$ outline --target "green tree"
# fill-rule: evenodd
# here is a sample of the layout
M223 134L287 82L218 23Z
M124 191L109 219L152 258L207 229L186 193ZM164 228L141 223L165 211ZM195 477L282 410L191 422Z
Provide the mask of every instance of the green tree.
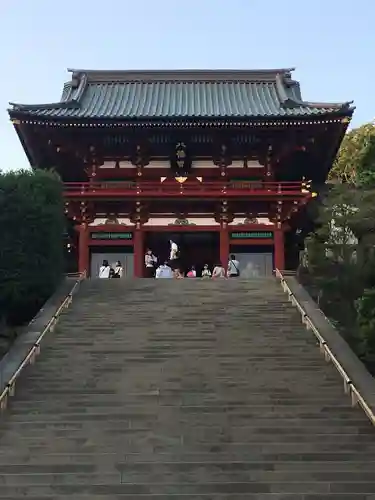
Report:
M42 171L24 171L20 172L0 174L0 222L1 232L0 255L0 274L1 278L0 299L0 316L9 324L20 324L31 319L49 296L53 293L62 277L63 263L63 244L64 218L62 188L60 180L55 174Z
M367 186L375 186L375 127L374 123L367 123L358 128L353 129L346 134L343 140L337 156L329 175L329 179L354 185Z
M373 373L375 372L375 288L370 289L366 289L361 297L356 302L357 316L357 320L359 328L359 338L357 351L359 355L364 361Z
M375 186L375 128L373 123L368 123L347 133L343 140L342 144L329 177L337 183L321 196L315 232L305 240L306 255L305 266L300 274L317 298L322 309L334 322L357 353L366 363L371 370L375 372Z
M373 193L361 190L347 184L340 184L334 186L322 197L317 219L315 232L305 240L306 256L304 269L300 270L300 276L318 301L320 306L330 318L340 325L347 339L353 344L356 340L355 333L357 317L355 302L362 294L365 287L372 282L374 264L373 245L368 240L371 228L375 228L375 216L372 200ZM371 221L371 213L374 217Z

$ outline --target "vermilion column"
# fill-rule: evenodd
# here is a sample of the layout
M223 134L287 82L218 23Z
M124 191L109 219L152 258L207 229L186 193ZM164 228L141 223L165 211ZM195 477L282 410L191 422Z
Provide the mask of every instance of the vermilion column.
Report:
M133 234L133 241L134 263L134 277L139 278L143 277L143 272L144 268L143 261L144 256L143 239L144 241L143 234L144 234L141 227L136 227Z
M227 269L229 257L229 235L228 226L226 222L222 222L221 224L220 231L220 260L225 270L226 269Z
M85 272L89 275L89 232L87 223L82 223L79 227L78 231L79 231L78 259L78 270L81 274Z
M281 228L277 228L274 232L274 266L281 271L285 269L285 261L284 240L284 233L282 229Z

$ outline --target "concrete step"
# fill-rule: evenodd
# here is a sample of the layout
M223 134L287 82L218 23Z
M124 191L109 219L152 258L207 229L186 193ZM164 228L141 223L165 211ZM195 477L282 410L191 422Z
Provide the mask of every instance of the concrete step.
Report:
M177 477L181 481L185 481L192 484L200 484L202 474L200 468L181 471L171 471L171 467L167 466L156 468L147 467L144 471L135 470L130 466L124 466L121 470L114 472L107 472L97 471L90 473L77 472L68 466L53 469L53 467L48 468L48 472L38 472L41 468L30 467L25 473L19 472L25 469L15 466L9 468L10 473L2 473L2 486L16 486L39 485L47 486L68 485L122 484L144 484L167 485ZM235 482L242 483L252 482L303 483L314 481L318 483L324 483L332 481L339 483L374 482L374 475L372 471L333 471L325 472L323 465L321 470L315 472L307 471L281 471L243 470L232 468L228 472L219 467L205 467L206 481L215 484Z
M339 494L331 493L322 495L320 494L308 494L306 495L297 493L295 494L268 493L261 494L255 493L239 494L215 493L214 495L210 494L205 494L182 496L177 494L147 495L137 495L135 498L134 494L107 495L96 494L84 495L74 495L75 500L127 500L137 498L137 500L179 500L182 498L189 498L189 500L216 500L220 499L229 500L368 500L372 498L365 494ZM53 497L48 495L27 496L27 500L65 500L67 495L54 495ZM4 500L20 500L26 498L23 496L8 496L0 497Z
M41 411L37 408L31 413L18 412L16 408L12 413L12 422L33 422L43 421L54 422L62 420L66 422L93 421L125 421L137 417L151 417L158 416L169 419L188 417L197 419L209 416L213 420L222 421L227 418L233 420L246 419L250 421L259 418L274 418L277 413L278 419L293 418L319 419L321 420L334 418L345 420L356 419L356 411L342 403L340 406L297 405L278 405L270 404L266 405L238 404L230 406L217 404L195 405L163 405L156 402L142 405L138 404L127 404L122 407L105 408L101 407L85 408L70 408L62 409L57 415L54 409L45 409Z
M342 494L351 492L365 494L375 492L375 482L332 482L328 481L322 482L313 481L291 482L272 481L226 482L213 482L185 483L179 477L174 478L176 482L162 484L158 483L123 483L119 482L106 484L60 484L52 485L2 486L1 491L2 497L12 494L28 496L59 495L89 495L93 494L100 495L118 495L125 494L137 496L142 495L176 495L183 496L211 494L265 494L269 493L282 494L311 494L322 495L332 493Z
M179 394L165 395L157 391L144 394L125 394L118 398L98 397L97 401L92 401L86 395L82 400L67 398L56 398L46 401L38 399L20 402L12 401L11 405L12 413L29 412L52 413L58 411L80 413L99 410L101 412L107 409L111 412L118 410L124 410L130 405L148 404L166 406L184 406L195 405L202 406L206 405L224 407L242 406L262 408L271 405L275 407L294 407L302 404L310 408L336 408L341 407L348 411L346 398L332 394L326 397L309 398L283 397L275 397L263 395L254 395L237 392L227 396L213 393L194 393L187 394L182 390Z
M327 468L323 466L320 470L331 470L329 467L331 463L342 464L345 470L350 469L350 464L361 463L366 463L374 465L375 454L370 452L358 454L351 452L325 452L266 454L261 455L248 453L239 456L234 453L213 452L209 453L200 452L180 454L166 453L159 453L147 454L135 453L101 452L101 450L93 450L77 451L73 454L68 451L38 453L34 447L32 451L20 450L15 454L14 450L4 448L0 454L0 464L5 465L19 464L52 465L58 464L63 465L88 464L92 466L113 468L118 463L125 463L129 465L148 463L157 466L161 463L173 463L177 464L198 463L203 467L207 464L216 463L224 464L243 463L253 463L273 465L278 470L292 470L306 467L310 471L310 465L327 463ZM300 463L300 467L295 466Z
M369 429L367 433L352 432L333 433L331 429L325 433L317 432L304 433L303 431L292 433L277 427L279 433L286 432L279 436L275 432L271 433L263 432L247 426L225 430L218 428L206 428L200 427L197 431L193 432L187 428L183 431L175 428L159 427L152 429L136 429L114 430L110 429L102 430L104 438L111 444L115 442L127 444L136 440L146 441L152 439L151 433L157 436L155 441L169 440L178 441L185 445L190 446L198 444L206 444L215 445L219 443L229 443L256 444L275 443L276 438L278 444L284 443L293 444L310 444L313 440L317 443L335 443L339 441L342 445L366 443L373 438ZM29 447L47 443L47 441L62 442L68 446L85 446L89 440L96 439L95 427L86 426L79 430L63 430L25 433L21 436L15 431L1 432L4 445L16 445L22 443Z
M283 456L300 457L304 455L314 457L319 460L332 456L339 456L343 459L363 459L375 457L375 447L373 443L354 442L335 443L327 442L323 439L317 440L313 443L309 442L266 442L262 443L246 442L235 443L221 442L202 442L190 440L186 443L183 437L150 436L144 439L125 439L104 433L98 438L87 433L86 439L68 440L51 440L47 438L36 444L25 442L17 442L18 449L23 452L34 453L83 453L88 452L110 454L118 454L126 450L127 457L135 455L143 461L148 461L156 454L168 461L169 456L171 460L184 461L190 460L190 456L222 454L223 458L228 455L232 459L254 459L255 455L261 460L267 460L267 457L275 457L275 460L283 460ZM12 445L8 446L4 443L3 450L11 451Z
M302 418L289 418L277 419L276 425L274 416L271 418L263 418L251 419L251 425L260 431L270 433L273 427L277 429L283 429L285 433L290 428L302 429L307 428L306 432L311 434L329 432L338 433L340 429L344 433L365 433L370 431L369 423L361 416L349 419L329 418ZM66 422L62 421L29 421L25 416L25 420L16 422L10 421L1 424L1 431L15 431L27 434L34 430L36 434L42 431L79 430L85 432L85 429L97 426L97 420L89 421ZM100 430L105 433L108 429L121 432L130 429L149 429L152 431L159 420L153 416L143 415L137 415L136 417L125 420L108 420L100 422ZM249 419L234 418L230 416L220 419L209 417L210 425L215 427L224 426L230 426L240 428L249 426ZM174 420L175 424L181 426L202 426L207 425L208 419L206 415L198 416L191 415L189 418L179 418Z
M355 494L351 493L347 494L338 493L318 494L307 494L293 493L289 494L279 493L249 493L243 494L235 493L231 494L225 493L217 493L213 494L207 493L197 495L161 494L140 495L128 494L105 495L99 494L74 494L74 500L127 500L136 498L138 500L181 500L181 498L187 498L190 500L279 500L372 500L371 497L365 494ZM54 495L45 494L34 496L27 495L27 500L66 500L67 495ZM10 495L2 496L0 491L0 497L4 500L24 500L25 496Z

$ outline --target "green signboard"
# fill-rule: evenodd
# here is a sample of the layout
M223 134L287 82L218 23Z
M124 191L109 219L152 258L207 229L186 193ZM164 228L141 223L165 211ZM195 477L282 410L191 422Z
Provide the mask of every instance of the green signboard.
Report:
M132 240L132 233L128 232L127 233L119 232L94 232L92 233L91 234L91 238L97 240Z
M231 233L231 238L234 239L272 239L273 237L273 232L263 231L251 231L249 232L239 232Z

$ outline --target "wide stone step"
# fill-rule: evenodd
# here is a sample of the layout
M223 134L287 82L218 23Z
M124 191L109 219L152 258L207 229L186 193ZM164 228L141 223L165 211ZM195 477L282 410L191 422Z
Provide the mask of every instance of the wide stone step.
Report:
M357 428L359 433L369 431L369 424L361 414L355 418L346 419L334 418L278 418L276 428L283 429L285 433L289 428L306 428L308 432L316 432L321 433L331 431L336 434L341 428L343 433L350 432L354 432ZM24 421L15 421L3 422L1 425L1 430L15 430L26 433L34 428L36 434L41 431L56 430L79 430L83 429L87 426L97 425L97 420L78 420L74 422L44 421L28 421L26 415ZM100 428L103 432L109 429L119 431L129 429L148 429L152 430L159 421L155 416L143 415L137 415L125 420L105 420L100 422ZM212 426L225 426L248 427L250 422L248 418L235 418L232 416L227 416L220 418L211 414L209 421ZM203 426L208 424L208 420L206 415L190 415L189 418L184 417L174 418L175 425ZM275 419L273 416L269 418L256 418L251 419L251 423L255 428L269 431L275 424Z
M149 437L152 433L158 436L168 435L172 438L180 438L184 440L212 441L252 442L256 442L260 439L264 442L275 442L276 438L280 442L288 441L293 442L297 441L307 443L315 440L319 443L322 439L328 441L337 440L341 436L340 442L357 442L362 442L367 439L371 442L373 438L373 429L364 422L360 425L343 426L337 425L304 427L303 425L296 425L291 432L286 425L278 424L274 427L254 427L249 424L235 427L197 425L192 431L189 423L170 425L164 423L156 422L152 425L140 424L126 427L122 425L114 423L110 426L101 426L100 431L107 436L121 436L125 439L129 437ZM3 425L0 430L0 436L4 444L13 442L17 439L25 441L49 438L56 439L62 438L66 439L87 438L97 433L97 426L85 423L80 426L64 425L57 426L49 425L42 428L38 426L33 429L32 426L25 426L21 437L19 425Z
M82 494L89 495L93 494L112 495L126 494L131 495L177 495L181 496L207 494L246 494L255 493L260 494L269 493L286 494L305 493L321 495L331 493L372 493L375 489L375 481L363 482L318 482L313 480L305 482L258 481L242 482L202 482L198 484L181 482L177 477L177 482L161 484L157 483L119 483L80 485L61 484L50 486L39 485L17 486L2 486L1 493L3 497L10 494L25 495L69 495L73 496Z
M181 456L170 454L156 454L148 460L142 454L109 453L87 451L73 454L68 452L38 453L31 456L29 452L17 453L13 451L0 453L0 465L8 467L4 472L14 465L23 467L22 471L26 474L27 466L32 465L31 471L39 470L41 472L51 471L51 466L56 473L61 469L57 467L73 467L75 472L92 472L98 470L102 472L111 472L122 469L143 471L154 469L158 471L160 467L178 471L192 470L196 468L201 469L214 467L228 472L236 470L316 471L372 471L374 466L374 454L365 453L360 455L356 455L352 453L308 453L303 454L287 453L279 455L265 455L256 458L250 454L240 457L233 455L226 456L221 453L210 454L198 453L191 453ZM34 468L40 465L41 469Z
M323 443L335 443L339 441L341 445L367 443L373 438L369 428L368 433L359 434L357 430L353 433L309 433L299 432L280 435L264 432L248 427L232 428L228 430L219 429L215 431L211 427L205 428L192 432L189 428L183 429L168 428L159 426L152 429L136 429L114 430L110 429L102 430L103 436L109 445L120 443L125 446L138 439L143 442L150 441L154 444L163 440L173 440L187 446L193 446L197 444L206 444L215 445L219 443L228 443L256 444L275 443L276 438L278 443L296 444ZM25 433L21 437L17 431L9 431L4 434L0 431L3 445L10 445L17 446L21 444L29 446L49 446L51 442L62 443L68 447L81 446L86 446L90 440L96 441L96 428L87 426L80 430L67 430ZM279 433L285 430L278 428Z
M360 493L356 494L353 493L345 494L328 493L323 495L319 494L309 494L291 493L287 494L275 493L252 493L240 494L216 493L214 494L207 493L198 495L160 494L141 495L127 494L106 495L98 494L74 494L74 500L127 500L136 498L138 500L179 500L188 498L190 500L283 500L373 500L368 495ZM52 495L47 494L35 496L26 495L28 500L66 500L66 495ZM0 491L0 497L4 500L24 500L25 496L11 495L2 496Z
M142 456L145 461L150 460L154 454L173 454L175 460L184 461L188 459L189 453L213 455L217 453L227 454L233 458L252 459L256 458L263 459L267 456L279 456L281 461L284 455L321 455L323 460L325 455L347 455L357 459L375 456L375 443L351 442L335 443L327 442L323 439L312 442L266 442L262 443L248 442L190 442L185 443L183 437L155 436L150 436L144 439L116 438L116 436L108 437L107 433L103 433L102 438L88 435L87 439L67 440L45 440L36 444L26 442L17 444L20 451L32 453L45 453L62 452L71 454L88 452L119 453L126 451L127 456L132 454ZM12 445L8 446L4 443L3 450L11 451Z
M118 409L124 410L130 405L146 404L168 406L206 405L223 407L236 405L249 407L250 406L263 407L270 405L277 407L293 407L301 405L318 408L336 408L340 407L348 409L346 397L339 396L332 394L325 397L280 397L262 395L242 394L238 391L228 395L215 393L187 393L182 389L179 394L164 395L158 391L142 394L129 394L125 393L119 397L110 399L107 397L99 398L93 401L87 396L81 399L61 398L52 398L48 401L35 398L21 401L13 400L11 404L12 414L34 411L46 413L59 411L66 412L83 413L89 411L103 411L107 409L112 412ZM351 408L352 412L357 410Z
M153 383L148 385L146 380L139 378L131 385L128 381L124 383L119 391L114 390L113 381L106 379L98 381L98 377L92 376L80 380L80 384L76 383L80 378L62 378L61 385L58 384L44 383L42 378L40 381L34 380L34 384L18 386L18 396L23 396L29 387L28 395L24 398L28 400L34 396L38 399L42 397L52 397L89 395L93 396L105 394L110 395L116 395L119 397L135 388L139 390L158 390L160 383L156 378ZM246 372L238 374L238 384L233 383L234 378L229 376L225 377L221 376L218 382L218 387L242 387L250 391L266 385L273 378L269 376L257 383L259 379L253 380L249 383ZM307 376L299 379L295 394L299 395L301 390L305 387L308 392L319 395L319 392L327 391L327 395L339 385L340 389L342 385L339 380L327 380L326 384L314 386L313 383L315 381ZM281 389L286 386L292 387L294 372L288 372L288 376L284 376L278 380L276 387ZM191 390L193 387L184 386L181 382L179 390ZM176 383L172 382L168 385L169 389L177 389ZM158 372L151 372L150 377L163 376ZM213 386L206 385L211 391ZM66 387L61 387L64 383ZM163 385L163 389L168 386ZM199 382L196 385L198 388Z
M179 473L200 471L207 468L210 474L219 472L223 474L239 471L255 472L260 471L267 472L271 471L291 473L306 472L312 473L317 472L373 472L374 461L361 459L345 460L330 460L326 461L309 459L298 457L294 460L277 461L273 460L232 460L228 462L222 460L218 457L211 457L211 460L177 461L128 461L125 455L78 453L71 457L66 453L38 455L17 455L13 453L8 454L8 460L4 454L0 454L0 464L1 474L60 474L65 472L69 474L85 474L98 472L105 473L122 472L126 471L140 473L153 472L162 476L169 473Z
M112 495L100 494L74 494L74 500L127 500L136 498L138 500L179 500L188 498L190 500L284 500L372 500L370 496L360 493L357 494L353 493L345 494L339 493L317 494L314 493L310 494L291 493L287 494L279 493L247 493L243 494L235 493L231 494L225 493L204 493L196 495L174 494L145 494L147 495L121 494ZM40 495L27 495L27 500L66 500L66 495L50 495L49 493ZM4 500L24 500L26 496L10 495L2 496L0 491L0 497Z
M33 413L29 413L29 408L27 412L29 417L38 418L42 415L50 415L56 418L56 409L59 413L59 417L66 418L67 422L70 417L74 418L78 415L98 416L105 415L113 419L119 418L120 414L124 416L128 413L158 413L162 415L169 412L185 414L198 413L213 413L248 414L254 416L278 413L279 417L306 413L314 415L329 414L336 414L343 418L354 415L358 410L350 407L344 399L330 402L302 402L294 401L287 404L280 402L233 401L217 400L195 401L186 401L187 397L171 401L165 401L156 398L145 403L141 400L113 405L67 406L48 404L44 407L34 407ZM17 405L12 405L12 420L17 420L18 416L24 416L24 408L17 408Z
M7 473L1 472L2 486L15 486L40 485L53 487L63 485L126 484L143 484L168 485L177 480L199 486L202 480L202 471L198 468L191 470L171 470L168 466L162 467L149 467L143 471L135 470L130 466L125 466L116 472L107 472L97 471L90 473L85 473L74 471L72 466L58 467L54 466L44 467L49 472L35 472L43 468L31 467L27 469L17 466L10 466ZM258 482L291 483L305 483L313 481L317 483L365 483L374 483L374 475L372 471L324 471L323 463L320 471L279 471L245 470L233 469L226 471L219 467L205 467L205 482L217 484ZM26 469L25 473L19 472ZM0 470L4 469L0 465Z
M87 422L95 421L100 422L105 420L123 422L134 419L136 417L152 420L157 414L166 419L175 419L182 422L185 417L198 421L202 418L212 417L212 423L217 420L218 424L230 420L233 425L247 419L249 425L262 416L271 419L277 414L279 421L302 418L321 421L326 419L347 420L353 420L357 421L360 417L355 413L359 411L343 405L339 407L331 406L320 407L306 405L298 410L295 406L282 406L268 405L227 407L215 405L209 406L187 406L147 405L142 406L136 405L127 405L123 407L116 407L111 409L95 406L86 408L69 408L61 411L61 415L55 415L59 410L52 407L41 410L35 408L26 412L15 410L12 414L12 423L21 422L56 422L63 421L68 424L83 421L87 416ZM0 425L0 427L8 420L4 420Z

